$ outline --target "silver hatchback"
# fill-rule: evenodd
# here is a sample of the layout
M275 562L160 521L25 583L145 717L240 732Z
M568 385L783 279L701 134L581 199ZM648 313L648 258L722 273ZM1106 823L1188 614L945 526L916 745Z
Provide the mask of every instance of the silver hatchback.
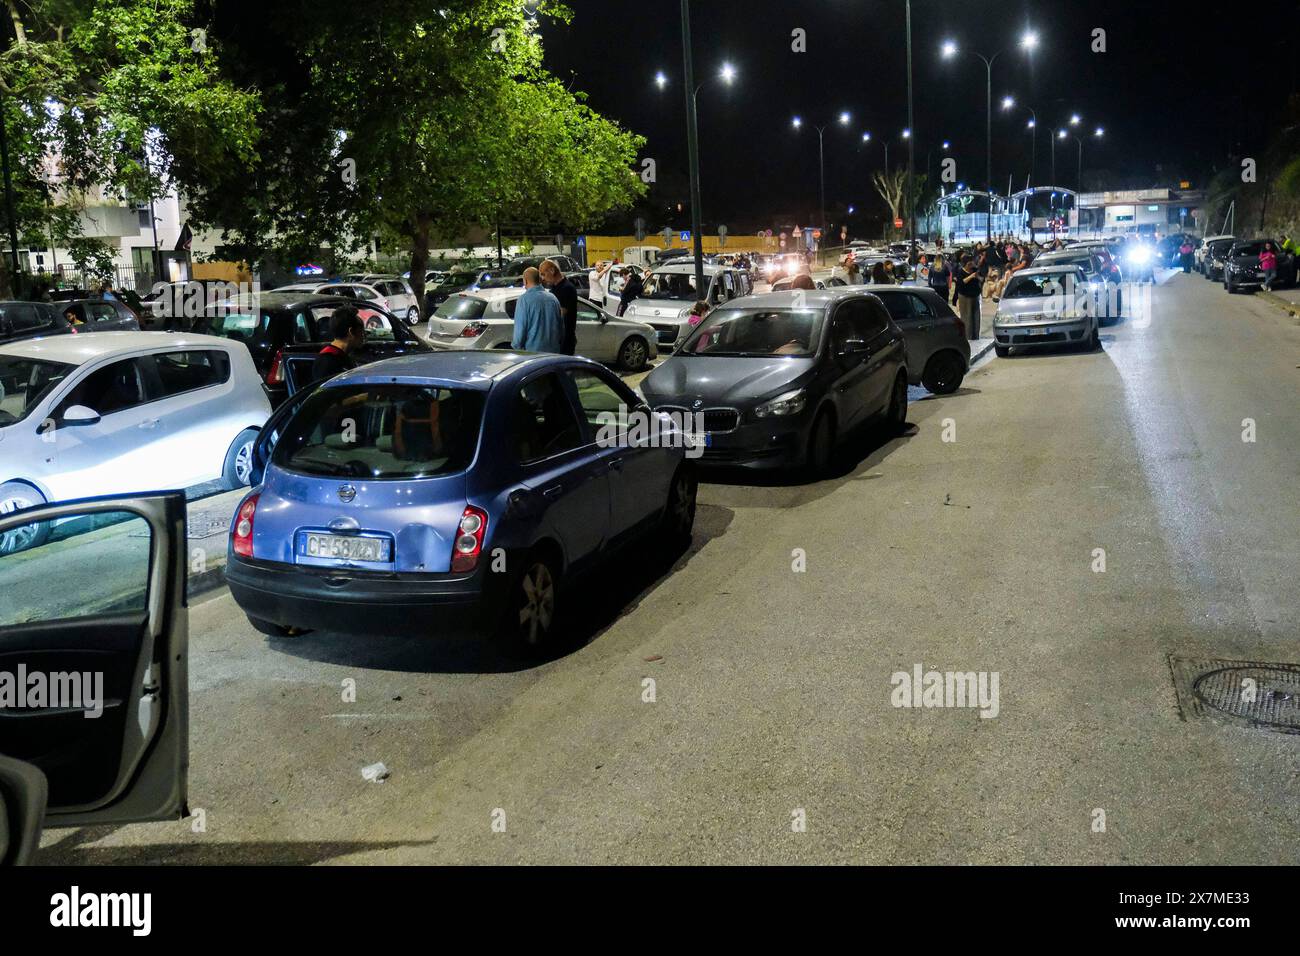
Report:
M1088 281L1077 265L1022 269L1011 278L1000 300L993 324L996 355L1007 356L1013 348L1037 348L1066 345L1082 346L1094 350L1100 348L1098 317L1104 311L1104 291Z

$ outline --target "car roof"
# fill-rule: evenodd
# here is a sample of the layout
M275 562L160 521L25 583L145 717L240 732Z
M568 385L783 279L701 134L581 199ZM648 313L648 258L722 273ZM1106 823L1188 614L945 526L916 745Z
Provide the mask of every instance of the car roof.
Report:
M1077 274L1082 271L1076 266L1065 264L1059 265L1051 265L1039 267L1032 267L1021 270L1013 274L1012 278L1018 277L1050 274L1069 273Z
M325 304L333 305L336 307L357 301L345 297L295 290L257 293L244 293L224 301L239 307L251 306L250 298L256 297L258 306L262 308L279 308ZM375 307L366 304L367 309Z
M227 350L240 344L224 337L185 333L130 331L107 331L76 335L57 335L21 340L0 345L0 354L80 365L103 357L141 352L156 348L180 349L188 347L203 348L219 347Z
M518 370L570 365L575 363L602 367L597 363L580 357L546 353L533 353L502 349L470 350L447 350L410 354L363 365L330 379L327 386L386 383L391 382L442 384L447 386L487 391L499 380Z
M655 267L651 274L667 273L665 274L694 273L694 262L693 258L683 262L670 262L664 265ZM705 273L734 267L725 266L710 262L703 262L702 266Z
M843 299L875 290L864 286L847 286L831 289L816 289L786 290L753 294L728 301L718 306L710 313L731 309L773 308L784 309L796 308L796 301L800 310L816 309L824 309Z

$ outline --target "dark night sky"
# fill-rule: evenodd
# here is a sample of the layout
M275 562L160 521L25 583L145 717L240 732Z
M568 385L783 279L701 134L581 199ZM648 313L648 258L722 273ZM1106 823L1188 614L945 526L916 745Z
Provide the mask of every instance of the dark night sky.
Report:
M1024 112L1002 113L998 101L1009 92L1038 111L1038 183L1048 181L1049 128L1078 111L1087 132L1104 125L1104 143L1085 142L1084 169L1108 169L1124 187L1166 184L1185 176L1199 186L1232 152L1256 150L1265 136L1270 113L1296 88L1300 17L1281 3L1267 28L1220 5L1104 0L1081 2L956 3L949 0L913 0L916 164L923 171L929 150L949 138L961 180L980 186L984 175L985 67L975 56L941 59L938 48L946 37L987 56L1005 48L993 66L993 178L999 192L1013 171L1021 188L1029 166L1030 140ZM826 123L827 203L879 203L866 177L883 162L879 139L906 126L904 0L692 0L696 81L714 77L725 59L739 70L734 87L711 81L699 95L705 221L760 225L783 211L807 216L817 205L817 136L809 123ZM656 158L662 180L685 176L686 154L679 4L671 0L650 3L568 0L575 16L570 26L543 25L548 68L588 95L592 107L649 139L642 155ZM1074 186L1078 147L1071 141L1057 149L1057 181ZM1040 48L1029 58L1015 44L1026 26L1039 32ZM791 52L791 30L806 30L808 53ZM1107 53L1090 52L1094 27L1106 29ZM664 70L671 84L662 92L652 82L656 71ZM907 154L902 142L890 147L891 167ZM847 130L834 122L841 109L854 114ZM801 133L789 126L795 113L806 120ZM863 130L871 130L874 143L860 151Z

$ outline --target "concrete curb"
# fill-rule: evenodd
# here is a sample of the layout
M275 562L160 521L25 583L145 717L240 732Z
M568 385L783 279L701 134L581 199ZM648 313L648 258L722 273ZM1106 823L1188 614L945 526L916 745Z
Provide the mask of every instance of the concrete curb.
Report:
M973 367L976 362L990 352L993 348L995 344L995 339L988 339L984 344L980 345L977 350L974 347L976 343L972 343L973 347L969 363L969 367Z
M224 555L214 566L196 574L191 574L187 581L187 597L191 600L217 590L225 586L226 582L224 571L225 565Z
M1300 317L1300 303L1294 303L1284 298L1273 293L1260 290L1255 293L1256 296L1285 311L1293 317Z

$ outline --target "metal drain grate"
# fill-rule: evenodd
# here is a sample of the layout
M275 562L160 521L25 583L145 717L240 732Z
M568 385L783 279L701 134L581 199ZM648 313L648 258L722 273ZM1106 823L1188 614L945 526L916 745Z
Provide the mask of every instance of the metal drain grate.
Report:
M1183 716L1210 716L1256 727L1264 727L1291 733L1300 733L1300 665L1242 661L1184 659L1170 656L1170 663Z

